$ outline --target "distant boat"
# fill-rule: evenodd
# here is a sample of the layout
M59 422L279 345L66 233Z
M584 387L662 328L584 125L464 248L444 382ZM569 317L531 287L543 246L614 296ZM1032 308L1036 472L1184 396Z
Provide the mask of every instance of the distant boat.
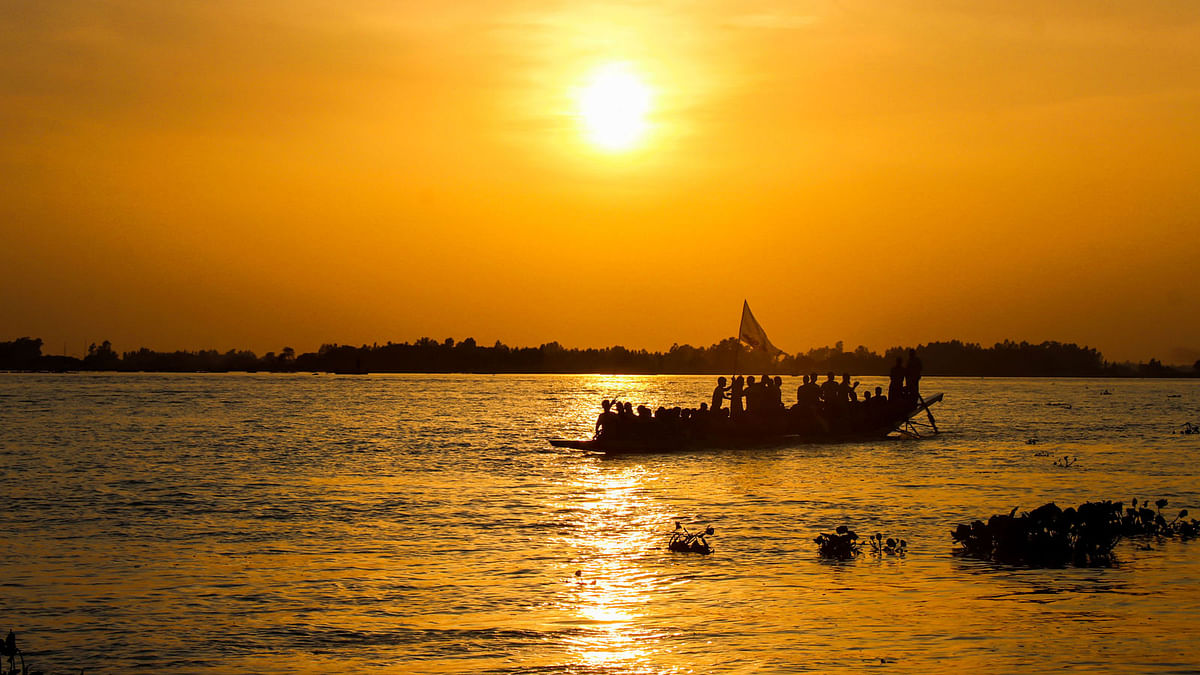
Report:
M834 443L879 440L892 436L915 439L925 438L940 433L930 409L933 405L942 401L944 394L938 393L926 398L918 398L884 422L871 427L841 431L803 431L774 433L736 428L719 432L706 431L698 433L694 430L648 436L643 438L593 439L550 439L550 444L554 447L615 454L674 452L696 449L727 449L773 447L814 443Z

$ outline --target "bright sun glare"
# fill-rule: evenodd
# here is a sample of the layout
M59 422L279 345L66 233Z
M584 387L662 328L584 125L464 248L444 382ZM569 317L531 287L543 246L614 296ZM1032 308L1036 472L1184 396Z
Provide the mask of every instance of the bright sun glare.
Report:
M594 71L580 92L578 104L579 117L589 139L595 146L610 151L620 151L632 148L645 134L649 125L646 117L650 109L651 99L651 89L625 64L607 64Z

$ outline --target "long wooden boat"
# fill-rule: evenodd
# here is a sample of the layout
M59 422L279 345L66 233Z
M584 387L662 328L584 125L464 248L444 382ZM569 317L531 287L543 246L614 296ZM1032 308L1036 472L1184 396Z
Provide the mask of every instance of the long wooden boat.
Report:
M942 392L931 396L918 398L911 406L892 418L891 422L869 429L849 431L817 431L805 433L758 433L742 431L727 433L708 433L698 436L678 435L667 437L606 439L549 439L550 444L554 447L612 454L675 452L694 449L735 449L784 446L820 443L862 442L890 437L923 438L940 433L930 408L944 399Z

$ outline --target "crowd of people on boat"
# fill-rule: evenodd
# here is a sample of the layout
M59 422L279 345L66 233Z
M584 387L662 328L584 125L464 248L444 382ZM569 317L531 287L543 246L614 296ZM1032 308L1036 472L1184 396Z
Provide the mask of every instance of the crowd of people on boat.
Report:
M595 425L595 438L603 440L656 440L694 437L698 435L765 436L784 434L817 434L889 431L919 403L922 365L914 350L909 350L907 362L900 356L889 373L889 385L886 394L881 386L858 393L859 381L851 381L850 373L843 373L839 381L834 372L828 372L823 383L816 372L802 376L802 383L797 388L795 402L789 405L784 403L783 378L779 376L736 376L730 379L719 377L708 402L701 402L698 408L660 407L655 410L626 401L604 400Z

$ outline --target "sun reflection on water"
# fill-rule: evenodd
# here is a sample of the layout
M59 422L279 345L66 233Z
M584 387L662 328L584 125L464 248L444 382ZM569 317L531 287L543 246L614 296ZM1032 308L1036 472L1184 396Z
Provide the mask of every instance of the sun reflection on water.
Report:
M565 543L577 555L570 561L569 586L562 602L578 631L567 641L572 660L584 668L623 672L629 671L648 672L657 650L656 632L643 625L646 605L654 598L657 576L652 572L648 558L659 555L661 524L670 520L666 507L650 497L646 486L659 479L656 474L642 466L613 467L598 461L580 475L575 486L577 501L571 513L571 526Z

